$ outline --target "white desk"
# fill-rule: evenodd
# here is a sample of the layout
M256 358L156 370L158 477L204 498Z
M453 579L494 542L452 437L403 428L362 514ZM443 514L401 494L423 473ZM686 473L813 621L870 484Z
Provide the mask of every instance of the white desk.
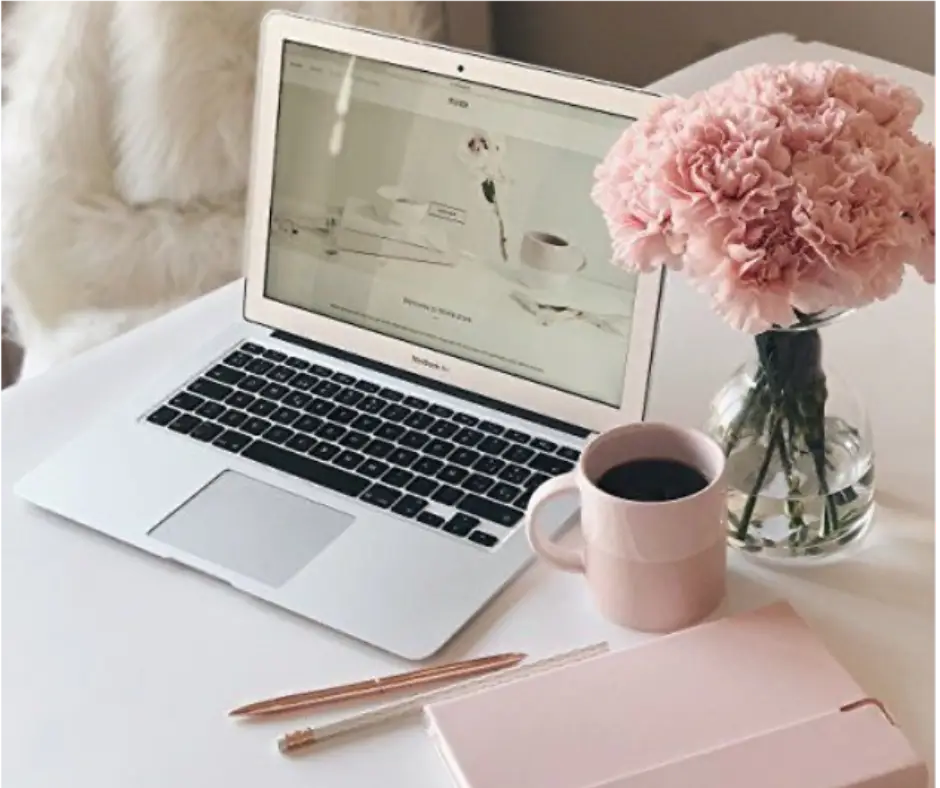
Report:
M376 651L259 604L223 586L26 508L10 494L12 482L147 373L152 364L211 331L238 307L237 289L229 288L3 394L3 780L15 787L127 788L288 786L447 788L450 779L419 727L403 727L331 747L295 761L278 756L271 740L285 725L234 725L223 714L232 704L272 693L355 679L405 667ZM933 763L934 633L934 364L933 291L912 278L900 296L827 330L827 350L867 399L876 435L879 513L869 548L852 561L817 570L769 571L733 558L727 610L742 610L784 595L806 616L861 683L891 708L919 751ZM526 650L537 656L608 638L615 647L640 642L644 637L606 625L592 612L579 579L536 567L524 574L453 643L444 656L453 658L504 650ZM741 359L748 344L710 315L702 299L674 280L667 291L650 416L693 424L700 423L709 396ZM752 62L832 56L872 65L861 57L774 36L719 55L668 80L661 89L687 93ZM894 68L892 72L932 97L934 79Z

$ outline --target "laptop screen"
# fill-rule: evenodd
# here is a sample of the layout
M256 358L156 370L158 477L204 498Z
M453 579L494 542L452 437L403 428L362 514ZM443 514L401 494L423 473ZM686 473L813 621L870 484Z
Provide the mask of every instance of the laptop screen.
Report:
M265 284L265 297L614 407L621 403L637 277L612 266L609 236L600 213L590 199L594 168L631 119L438 75L291 43L285 47L278 115L272 206Z

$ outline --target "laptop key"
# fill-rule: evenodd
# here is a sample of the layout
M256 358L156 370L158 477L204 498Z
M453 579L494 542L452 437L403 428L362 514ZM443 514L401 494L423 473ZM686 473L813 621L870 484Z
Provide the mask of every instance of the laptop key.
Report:
M382 476L381 481L392 487L399 488L405 487L415 476L408 471L401 468L393 467Z
M507 441L501 438L489 436L485 438L475 447L480 451L492 455L497 456L503 453L511 445Z
M381 484L374 484L360 496L360 500L371 504L380 508L386 509L396 502L401 495L398 491Z
M250 417L240 426L240 430L248 434L255 436L261 435L268 430L271 426L270 422L257 417Z
M356 379L354 377L342 372L335 372L332 376L332 380L344 386L349 386L354 384Z
M360 449L367 445L371 439L368 435L354 430L349 430L339 441L340 445L344 446L351 449Z
M511 484L521 484L531 475L531 471L526 469L521 466L515 464L506 466L499 474L499 478Z
M357 469L359 473L370 478L378 478L388 470L390 466L385 463L378 460L369 458Z
M322 425L316 432L317 436L330 441L335 441L342 437L345 433L346 429L339 425L327 422Z
M283 445L287 448L302 453L306 453L313 448L316 443L315 439L309 435L301 433L296 433Z
M261 390L268 382L263 378L258 376L251 375L242 379L237 385L240 390L252 393L255 393Z
M557 450L557 454L562 457L573 462L577 462L579 460L581 453L580 451L572 447L562 446Z
M322 397L332 397L341 390L341 386L331 381L325 380L320 380L311 390L312 393Z
M343 406L336 407L327 414L327 418L331 421L341 424L348 424L354 420L355 420L358 414L354 409Z
M470 468L481 456L478 452L464 448L457 448L448 458L448 462Z
M407 426L417 430L424 430L434 422L434 418L428 414L418 411L414 411L402 422Z
M199 378L191 383L188 387L189 391L209 399L220 401L225 399L233 391L232 387L213 381L203 378Z
M263 375L275 366L273 362L257 357L246 365L245 370L250 373L258 375Z
M180 392L169 401L169 405L180 410L193 411L205 402L202 398L188 392Z
M317 461L309 456L303 456L266 442L261 439L251 444L242 455L252 460L343 494L357 497L371 483L367 480L347 471Z
M465 536L475 529L480 521L476 517L472 517L462 513L456 513L443 527L443 531L459 536Z
M507 506L492 500L487 499L472 493L468 493L455 505L459 510L506 527L515 525L524 516L524 512L518 509Z
M230 407L244 410L253 402L255 398L246 392L242 391L235 391L226 399L225 403Z
M391 463L403 467L409 467L421 456L415 451L405 448L397 448L387 456L387 460Z
M338 455L334 461L334 463L340 467L350 470L357 468L365 459L363 455L351 450L345 450Z
M389 402L399 402L404 399L404 394L391 388L382 388L379 393L379 396Z
M309 452L310 456L326 461L330 460L341 452L340 448L334 444L326 442L320 442L315 446L313 450Z
M369 444L364 447L363 452L372 457L382 458L386 457L390 452L394 450L394 445L386 441L380 440L372 440Z
M309 415L304 415L292 425L292 428L300 432L309 433L314 431L321 427L322 423L322 420L316 417Z
M195 414L207 419L217 419L226 409L223 405L215 401L205 401L200 407L196 409Z
M542 452L553 452L558 448L556 443L540 438L535 438L531 444L532 448Z
M411 413L408 409L396 404L391 404L380 414L383 419L392 422L401 422Z
M279 383L274 382L270 382L260 391L260 395L272 400L279 400L286 396L291 391L287 387Z
M208 442L213 440L224 431L224 428L218 424L208 422L204 422L199 425L190 433L190 437L203 442Z
M161 426L165 426L169 424L180 415L180 411L166 405L163 405L150 414L146 420L151 423Z
M529 502L534 491L534 489L524 489L519 497L513 504L517 508L524 510L528 507Z
M254 355L262 353L265 349L263 347L254 343L247 342L242 344L240 350L246 353Z
M480 431L468 428L464 428L457 433L453 438L454 442L463 446L474 446L482 440L484 436Z
M481 494L487 492L494 484L494 480L480 474L471 474L461 485L461 487L472 492Z
M506 430L500 425L491 421L483 421L477 426L480 430L493 435L500 435Z
M253 439L249 436L233 430L228 430L213 441L212 445L234 453L240 452L251 443Z
M454 449L455 445L444 440L434 439L424 447L424 452L432 457L441 458L447 457Z
M403 426L391 423L385 423L374 433L377 438L390 441L396 441L404 435L408 431Z
M330 377L334 371L325 366L316 364L312 364L310 368L310 372L320 377Z
M518 498L522 491L518 487L502 482L494 486L486 493L489 498L505 503L511 503Z
M532 449L517 445L515 445L510 447L508 451L503 455L503 459L515 463L525 463L536 454Z
M306 393L298 391L293 391L282 400L282 404L289 407L299 409L303 409L312 401L313 397Z
M290 381L291 387L303 391L308 390L318 382L318 378L303 372L294 376Z
M361 415L353 421L350 426L355 429L363 432L370 433L376 429L382 424L381 420L373 416L365 415Z
M471 533L468 540L486 547L491 547L498 542L498 538L484 531L476 530Z
M404 435L399 442L403 446L413 449L420 449L431 440L426 434L412 430Z
M570 471L574 466L572 462L563 458L543 453L539 453L528 463L531 468L551 476L556 476Z
M279 424L286 425L290 425L300 417L301 413L294 409L282 406L271 413L270 418L273 421Z
M205 377L220 382L232 385L237 383L245 376L244 372L219 364L204 373Z
M182 434L186 434L190 432L197 426L203 422L200 419L188 413L183 413L169 424L169 429Z
M442 419L440 419L432 425L428 432L434 436L442 438L449 438L460 429L457 425L449 421Z
M418 476L408 483L406 489L416 495L425 497L429 496L438 485L434 482L424 477Z
M444 466L444 462L433 457L423 456L418 461L412 468L416 473L428 476L433 476Z
M292 368L300 371L305 370L310 366L309 362L299 358L295 357L290 357L286 360L285 364Z
M286 359L286 354L280 351L273 349L266 349L263 354L264 357L273 361L280 362Z
M447 465L435 476L441 481L450 484L456 484L460 482L470 474L466 469L452 465Z
M505 465L504 461L488 455L484 455L471 467L476 471L482 474L489 475L496 475Z
M503 437L513 443L526 444L530 441L530 436L525 433L515 430L507 430Z
M433 416L445 419L453 415L454 411L447 407L435 404L430 406L427 412Z
M273 425L262 435L263 439L274 444L283 444L294 435L293 431L278 425Z
M375 414L383 410L388 405L385 401L375 396L367 396L366 398L358 403L358 408L363 411L369 414Z
M278 366L267 373L267 377L270 379L280 383L287 383L298 373L291 368L286 366Z
M404 495L392 508L392 512L399 515L410 518L416 515L427 506L427 502L420 498L410 495Z
M220 423L228 427L234 428L238 427L248 418L247 414L236 409L228 409L219 420Z
M453 416L452 420L457 423L466 426L470 426L472 427L478 425L479 419L468 414L462 413L457 413Z
M464 492L458 488L447 485L443 485L431 495L432 500L449 506L457 502L460 498L464 496Z
M259 416L267 416L277 409L276 403L262 399L256 399L247 409L249 413Z
M415 409L422 410L427 407L429 403L422 399L408 395L404 400L403 404L408 407Z
M334 404L327 400L319 398L316 398L306 406L306 412L319 416L324 416L335 408Z
M378 392L381 388L379 385L367 380L358 380L354 385L355 388L368 394Z
M531 475L522 486L528 490L532 490L536 489L546 482L551 478L545 474L536 473Z
M363 393L352 388L345 388L333 399L338 403L349 406L354 406L366 396Z
M432 528L439 528L444 524L445 520L443 517L428 511L422 511L417 515L416 520L419 522Z

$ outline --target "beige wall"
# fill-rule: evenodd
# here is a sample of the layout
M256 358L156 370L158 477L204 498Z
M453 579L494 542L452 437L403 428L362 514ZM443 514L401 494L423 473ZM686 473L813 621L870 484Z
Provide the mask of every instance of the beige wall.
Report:
M493 6L495 50L506 57L641 86L710 54L749 39L772 33L789 33L808 41L820 41L885 59L930 73L934 73L935 15L933 2L863 2L846 0L839 2L497 2Z

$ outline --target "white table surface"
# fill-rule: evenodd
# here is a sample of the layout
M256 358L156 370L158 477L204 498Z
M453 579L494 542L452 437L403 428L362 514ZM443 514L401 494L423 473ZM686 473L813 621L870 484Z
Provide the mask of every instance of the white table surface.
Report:
M3 638L3 783L12 786L94 788L192 786L290 786L447 788L446 770L418 725L371 734L292 761L278 756L272 741L285 724L237 725L223 715L233 704L266 695L375 675L406 667L397 660L249 599L219 584L27 508L9 492L16 479L180 347L211 333L239 309L235 285L3 394L2 604ZM725 612L742 610L782 596L794 604L861 683L890 707L918 751L934 765L934 291L911 278L899 296L828 329L825 348L869 404L877 445L878 522L866 549L851 560L824 568L777 571L751 565L733 555ZM615 647L639 643L646 637L606 624L592 611L579 579L535 566L514 583L461 634L443 656L452 658L519 649L540 656L607 638ZM700 424L708 398L742 358L748 344L711 315L702 299L675 280L667 288L650 417ZM846 52L777 36L744 45L698 64L654 87L687 94L753 62L834 57L897 76L932 97L934 79Z

